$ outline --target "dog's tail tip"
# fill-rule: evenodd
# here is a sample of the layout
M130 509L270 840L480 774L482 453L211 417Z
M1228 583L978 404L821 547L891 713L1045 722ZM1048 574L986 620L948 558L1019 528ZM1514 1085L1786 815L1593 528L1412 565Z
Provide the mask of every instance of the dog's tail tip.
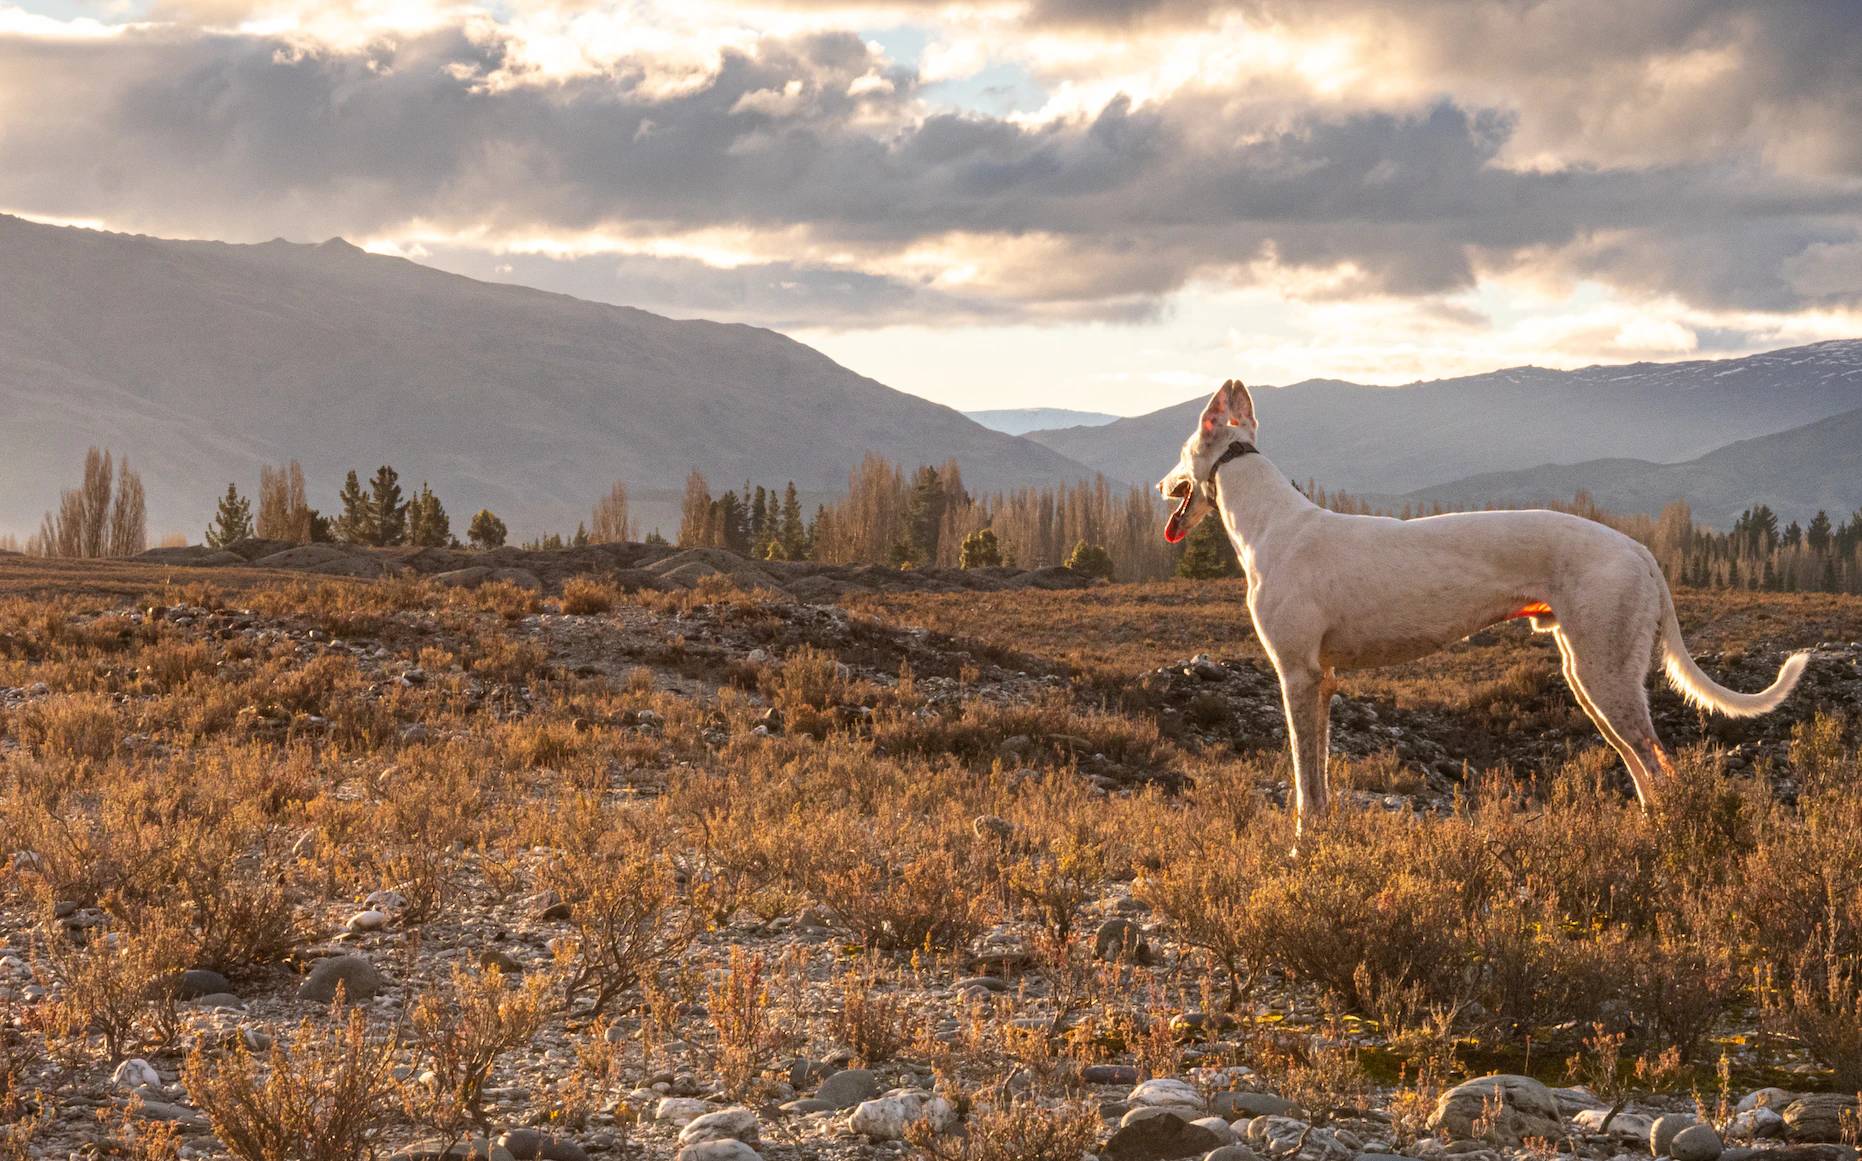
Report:
M1773 711L1789 697L1805 671L1811 657L1810 651L1793 652L1783 661L1773 682L1763 690L1748 694L1727 689L1706 676L1684 649L1668 652L1666 668L1671 683L1685 700L1699 708L1738 718L1757 716Z

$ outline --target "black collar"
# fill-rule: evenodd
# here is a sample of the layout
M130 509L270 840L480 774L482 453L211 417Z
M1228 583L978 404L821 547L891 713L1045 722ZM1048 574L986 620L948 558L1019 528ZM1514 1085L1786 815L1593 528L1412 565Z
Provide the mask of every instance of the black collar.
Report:
M1232 441L1211 467L1207 479L1207 484L1213 491L1216 473L1227 463L1250 454L1258 454L1258 450L1250 441Z

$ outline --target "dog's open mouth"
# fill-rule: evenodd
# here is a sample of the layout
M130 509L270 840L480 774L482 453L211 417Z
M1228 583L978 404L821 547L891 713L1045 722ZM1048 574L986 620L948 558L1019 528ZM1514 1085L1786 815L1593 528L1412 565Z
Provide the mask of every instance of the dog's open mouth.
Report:
M1184 521L1192 502L1194 494L1194 485L1190 480L1183 480L1171 491L1171 496L1178 500L1178 504L1169 517L1164 532L1164 537L1167 543L1175 544L1183 540L1185 535Z

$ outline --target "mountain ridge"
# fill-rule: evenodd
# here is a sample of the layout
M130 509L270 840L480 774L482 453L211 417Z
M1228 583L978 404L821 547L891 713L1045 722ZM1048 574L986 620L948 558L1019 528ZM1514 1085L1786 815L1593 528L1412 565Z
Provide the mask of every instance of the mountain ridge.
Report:
M1557 371L1529 366L1394 387L1371 387L1333 379L1311 379L1287 386L1254 388L1264 450L1291 476L1358 493L1394 495L1522 465L1615 458L1668 462L1690 460L1743 438L1787 430L1862 406L1862 340L1834 340L1735 358L1613 365ZM1035 431L1027 436L1114 478L1145 482L1164 474L1201 410L1198 398L1100 427Z
M681 320L527 287L477 281L332 239L321 243L180 241L36 224L0 214L0 410L10 417L6 463L0 463L0 525L26 532L75 479L84 449L95 443L127 455L148 485L151 532L197 532L229 479L250 495L260 464L299 458L312 485L312 503L328 509L343 472L392 463L410 488L427 479L451 507L456 529L481 505L499 512L517 535L571 529L616 478L636 492L649 528L676 519L676 500L689 469L705 471L715 489L794 479L805 494L836 493L868 450L909 465L957 458L971 487L990 490L1091 478L1093 471L1039 445L985 428L950 408L887 387L780 333L739 323Z

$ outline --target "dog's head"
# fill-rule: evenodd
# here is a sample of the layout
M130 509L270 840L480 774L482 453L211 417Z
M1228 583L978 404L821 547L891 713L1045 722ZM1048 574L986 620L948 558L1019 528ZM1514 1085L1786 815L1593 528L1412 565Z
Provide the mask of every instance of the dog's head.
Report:
M1214 489L1210 479L1216 460L1233 441L1254 442L1258 429L1252 398L1240 380L1228 380L1217 389L1203 411L1197 426L1183 446L1176 467L1157 484L1160 494L1177 503L1166 524L1164 534L1169 543L1179 543L1199 521L1215 508Z

